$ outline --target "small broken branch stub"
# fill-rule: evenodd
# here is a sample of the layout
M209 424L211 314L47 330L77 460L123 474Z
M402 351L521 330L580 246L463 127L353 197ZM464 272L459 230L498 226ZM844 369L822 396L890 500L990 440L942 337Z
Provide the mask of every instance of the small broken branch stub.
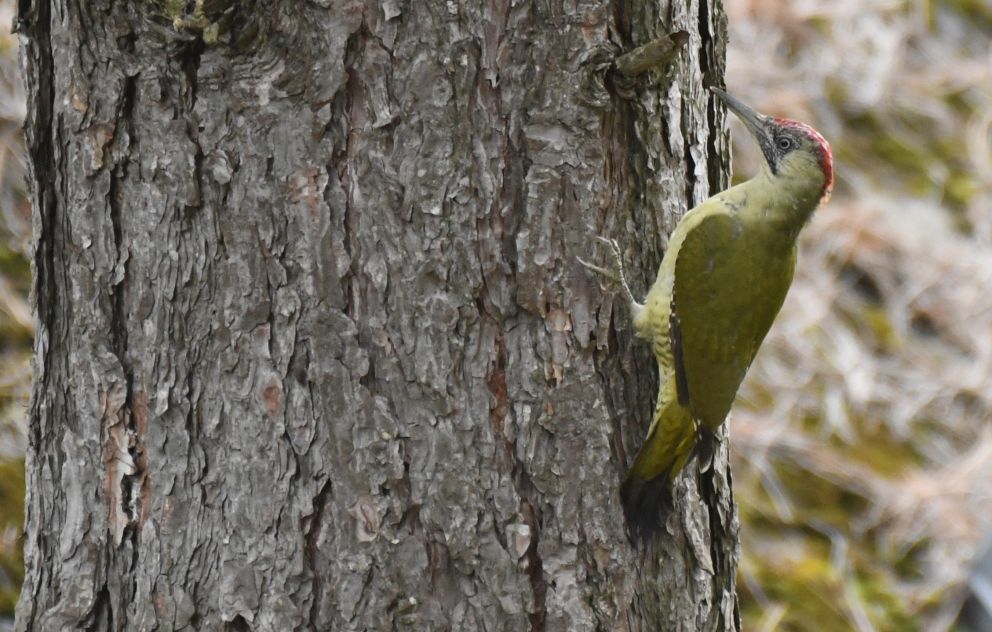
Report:
M582 103L597 109L608 109L614 95L627 100L634 98L639 87L656 84L656 79L663 79L665 67L689 41L689 34L685 31L677 31L653 40L624 54L620 54L616 44L607 40L592 47L585 52L580 60L580 65L583 69L581 82L577 96ZM652 70L663 71L648 75Z
M689 40L689 34L685 31L678 31L653 40L648 43L620 56L616 60L616 68L623 75L630 78L635 78L664 64L675 56L678 52Z

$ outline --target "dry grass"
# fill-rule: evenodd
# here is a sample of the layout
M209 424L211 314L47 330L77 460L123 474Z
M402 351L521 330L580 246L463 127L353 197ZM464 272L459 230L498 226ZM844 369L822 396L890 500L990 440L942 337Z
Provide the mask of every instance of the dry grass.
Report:
M992 506L992 221L988 212L992 195L992 57L986 35L992 16L970 2L840 1L836 2L728 0L732 36L727 84L759 109L813 122L834 145L839 183L831 203L819 212L804 236L796 283L744 388L732 425L737 495L745 519L742 573L748 629L808 629L809 621L819 621L817 629L950 630L972 562L990 535ZM749 173L758 156L741 142L738 165Z
M30 280L26 256L30 237L30 207L25 195L25 156L20 127L25 115L25 100L17 63L17 38L9 33L0 32L0 460L23 453L23 414L29 393L30 371L28 365L33 324L27 298ZM12 24L14 13L13 2L3 0L0 4L0 24Z
M24 190L25 166L20 127L25 115L25 101L18 70L16 36L0 31L0 509L0 625L3 617L11 615L23 574L20 533L23 522L22 500L24 483L22 458L25 446L24 418L30 385L29 357L33 325L27 297L30 282L26 256L30 235L30 211ZM12 25L14 10L13 2L3 0L0 4L0 25Z

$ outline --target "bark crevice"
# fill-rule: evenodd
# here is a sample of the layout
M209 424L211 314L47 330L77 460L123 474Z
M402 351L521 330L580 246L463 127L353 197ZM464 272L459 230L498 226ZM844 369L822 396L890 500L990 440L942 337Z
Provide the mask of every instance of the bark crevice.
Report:
M546 598L548 587L539 547L542 526L540 512L534 502L535 488L526 469L526 465L517 455L517 442L506 435L504 423L508 415L512 414L508 392L506 371L508 362L504 329L484 309L484 302L480 299L478 305L483 318L487 320L496 328L495 337L496 354L485 381L494 400L490 408L490 424L504 454L519 502L518 512L529 531L529 541L523 556L526 561L526 572L532 595L532 608L528 614L531 630L537 632L545 629L547 614ZM506 525L497 525L501 529Z
M326 480L313 500L313 513L302 518L300 522L301 530L304 534L304 551L303 558L304 564L311 576L311 602L308 615L308 621L312 629L318 629L320 622L320 615L325 577L319 565L319 544L324 518L324 514L333 490L332 481Z

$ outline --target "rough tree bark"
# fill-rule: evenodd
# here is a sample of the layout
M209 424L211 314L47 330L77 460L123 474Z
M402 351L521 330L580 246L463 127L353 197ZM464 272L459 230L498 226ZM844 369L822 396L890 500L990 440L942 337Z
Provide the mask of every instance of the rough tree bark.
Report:
M711 472L693 467L678 483L678 505L665 535L640 549L627 541L617 489L649 421L657 380L648 350L632 338L625 307L574 261L593 248L592 234L615 236L625 249L637 292L647 290L676 217L726 183L728 162L723 115L703 85L722 82L726 30L720 0L442 1L20 0L19 22L31 110L26 124L34 188L36 355L28 463L27 576L17 613L18 630L389 630L721 630L738 628L734 579L737 530L724 442ZM613 55L680 29L688 42L666 69L623 81L609 65Z

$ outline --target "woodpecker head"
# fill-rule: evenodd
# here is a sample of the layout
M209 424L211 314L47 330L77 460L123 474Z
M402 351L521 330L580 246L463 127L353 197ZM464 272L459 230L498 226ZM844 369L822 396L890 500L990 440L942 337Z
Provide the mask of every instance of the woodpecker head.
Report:
M823 202L829 198L834 182L832 155L829 144L815 129L804 123L788 119L776 118L760 114L719 88L711 87L710 90L720 97L731 111L737 115L756 139L761 149L772 177L789 184L791 188L798 186L807 189L816 194L815 202Z

